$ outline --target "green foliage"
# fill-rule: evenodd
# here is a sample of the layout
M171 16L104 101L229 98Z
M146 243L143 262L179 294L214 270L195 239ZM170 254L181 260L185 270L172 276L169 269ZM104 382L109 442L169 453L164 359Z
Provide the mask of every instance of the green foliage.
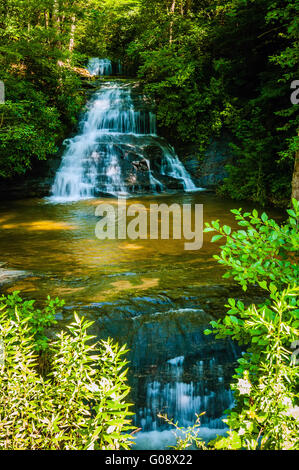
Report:
M212 77L211 54L205 50L210 41L209 34L209 23L197 18L189 12L183 15L176 12L171 16L161 2L143 4L139 14L139 19L141 26L136 39L129 44L127 53L130 59L139 62L138 76L145 82L145 91L156 100L158 121L173 140L178 138L182 141L194 141L198 142L202 151L206 148L210 137L219 134L226 113L230 113L230 106L223 95L223 88L217 72Z
M18 100L16 95L12 98L17 101L7 99L6 103L0 105L1 124L0 131L1 140L0 143L0 176L7 177L24 173L30 168L32 158L43 160L52 154L56 153L57 149L56 145L57 133L60 124L57 110L46 105L45 97L40 92L29 94L29 85L27 88L28 94L25 99Z
M68 326L68 332L59 333L56 341L51 343L52 358L51 371L45 378L38 374L33 330L27 317L21 318L16 310L14 320L6 309L1 309L0 316L0 328L4 349L4 363L0 365L1 369L0 380L0 449L5 450L94 450L109 450L128 449L132 439L128 432L132 427L129 417L132 413L128 411L130 405L124 401L130 390L126 382L126 362L122 357L126 353L125 346L121 347L109 340L96 343L91 341L95 338L87 334L87 329L93 324L76 315L72 324Z
M233 410L228 413L228 417L225 421L230 429L228 436L219 438L212 444L217 449L246 449L250 450L263 449L279 450L298 449L299 427L298 418L299 410L296 386L298 382L299 368L292 359L292 343L298 338L299 312L298 287L290 288L277 292L275 284L270 284L270 296L272 303L257 307L253 305L246 309L240 300L235 303L234 299L229 299L228 310L224 319L213 323L213 332L217 338L229 337L241 344L246 345L246 352L238 361L238 365L232 386L234 393L236 404Z
M158 122L162 131L173 142L193 142L197 144L199 159L203 159L210 141L223 133L231 136L233 163L227 167L228 177L219 192L237 199L249 199L264 204L268 202L283 206L289 202L294 155L298 148L298 107L290 104L290 82L296 78L298 58L298 1L240 0L117 0L57 1L7 0L0 5L0 29L3 40L0 49L0 79L6 81L7 103L0 106L0 176L9 177L27 172L40 159L51 157L56 151L68 128L73 125L83 100L80 91L80 83L72 69L74 65L84 65L88 56L110 57L115 60L121 60L128 75L138 76L144 85L145 92L156 101ZM23 94L16 89L23 88Z
M71 67L69 46L71 22L70 18L74 11L66 2L56 2L24 0L8 0L0 5L0 29L2 40L0 51L0 79L5 83L5 103L0 105L0 177L7 178L26 173L39 160L44 160L57 153L58 146L65 136L66 130L76 123L76 117L83 103L83 96L80 90L80 81ZM56 8L61 8L60 17Z
M299 202L293 199L293 209L288 210L288 220L280 226L265 213L259 216L257 211L242 214L241 209L232 211L242 229L233 232L229 226L220 226L219 221L214 221L206 226L205 232L218 232L212 239L213 243L225 237L226 243L221 248L221 256L215 256L219 263L227 267L227 272L223 277L233 277L246 291L248 284L258 285L268 294L265 302L260 306L253 305L246 307L240 300L228 299L226 316L222 319L211 322L212 330L206 330L205 334L215 333L217 339L229 337L241 345L247 350L238 361L238 365L232 386L235 398L235 407L227 412L228 416L225 420L229 427L228 437L219 437L211 444L216 449L269 449L273 450L298 449L299 436L298 415L298 394L296 388L298 381L299 368L292 348L298 338L299 317L298 282L298 266L296 258L299 242L298 226Z
M42 309L35 308L35 300L28 300L24 301L19 295L19 291L15 291L11 294L6 296L2 295L0 298L0 310L5 310L7 316L13 321L18 321L16 319L25 320L34 338L34 349L37 351L43 351L47 349L49 340L46 334L46 329L52 326L56 323L55 317L58 309L60 309L64 304L63 300L47 298L46 306Z
M294 0L271 2L267 0L220 0L189 1L140 0L139 9L135 9L133 15L119 12L117 27L102 33L107 53L114 57L118 50L124 50L127 71L133 67L144 84L146 93L156 100L158 123L165 133L173 142L182 141L194 142L198 144L200 159L204 155L210 141L223 132L231 135L233 163L227 167L228 177L220 192L236 199L249 199L264 204L270 202L279 205L287 205L290 197L290 186L295 152L298 148L298 108L290 103L290 82L296 78L298 58L298 2ZM105 12L108 23L114 11L112 7Z
M205 232L218 232L212 239L212 243L224 238L227 242L221 249L221 254L213 256L218 262L226 267L227 271L223 277L232 278L239 283L246 290L248 284L257 284L264 289L268 289L268 283L274 283L278 288L288 284L293 285L298 279L299 270L298 263L299 236L298 232L299 204L297 200L293 199L293 209L288 210L288 219L284 224L280 225L263 213L260 218L257 211L241 213L241 209L231 211L242 229L231 233L231 228L227 226L220 227L219 221L214 221L210 224L206 224Z
M127 43L136 36L136 23L138 20L139 0L89 0L89 8L85 8L78 26L77 49L80 53L88 56L109 57L123 60Z

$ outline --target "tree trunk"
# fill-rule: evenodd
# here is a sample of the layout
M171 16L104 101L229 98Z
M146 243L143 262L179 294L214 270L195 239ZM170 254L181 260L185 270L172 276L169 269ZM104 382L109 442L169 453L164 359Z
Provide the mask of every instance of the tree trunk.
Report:
M172 18L170 22L170 28L169 43L172 44L173 40L173 27L174 23L173 18L175 11L176 4L176 0L172 0L171 8L170 9L170 13L172 16Z
M45 23L45 28L48 29L49 27L49 14L47 11L44 13Z
M180 4L181 12L181 16L184 16L184 0L181 0L181 6Z
M52 27L56 30L58 38L60 36L61 31L60 8L58 0L54 0L52 13L51 16L51 23ZM59 38L56 44L59 49L63 48L62 47L61 41Z
M74 37L76 26L76 22L75 24L76 19L75 14L72 18L71 30L70 35L69 47L69 51L72 52L74 48Z
M299 200L299 150L298 150L295 155L295 159L293 175L292 184L292 198Z

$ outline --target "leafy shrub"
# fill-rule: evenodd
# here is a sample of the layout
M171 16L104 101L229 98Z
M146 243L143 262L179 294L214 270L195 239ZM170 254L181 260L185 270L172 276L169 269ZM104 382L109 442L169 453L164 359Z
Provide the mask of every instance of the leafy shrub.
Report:
M298 381L299 367L295 365L292 354L292 343L298 338L299 314L299 303L298 299L299 287L286 289L281 293L276 291L275 285L270 284L272 305L265 304L259 307L252 305L246 309L242 302L229 299L228 310L224 319L212 323L213 331L217 338L229 337L241 344L246 346L246 352L238 361L234 382L231 387L234 391L235 403L234 409L228 413L228 417L225 421L230 429L228 437L222 437L217 439L214 444L216 449L235 449L244 448L249 450L264 449L298 449L299 427L298 419L299 415L298 396L296 392L296 382Z
M30 66L30 77L21 77L15 74L14 70L6 71L2 70L0 60L0 78L5 82L6 102L0 105L0 177L9 178L15 175L25 174L39 160L45 160L50 157L57 154L58 147L70 127L76 124L78 114L84 101L83 95L80 89L81 84L79 79L72 70L66 67L49 65L44 69L39 63Z
M35 341L28 317L21 317L16 309L14 319L3 306L0 313L0 327L4 348L4 362L0 366L1 370L0 381L0 449L7 450L32 449L67 450L102 449L127 449L130 445L130 436L126 432L132 428L128 416L132 414L128 410L130 405L124 401L130 389L126 383L126 371L124 367L127 363L122 357L126 351L124 346L120 348L110 340L92 343L93 337L86 333L92 323L79 318L75 313L75 320L68 328L68 332L61 332L55 342L51 342L51 351L53 355L50 374L43 378L36 370L37 363L35 349Z
M231 210L242 229L234 232L227 226L220 227L219 220L214 221L210 224L206 224L205 232L218 232L212 239L212 243L225 238L227 243L221 247L221 254L213 256L218 262L226 267L228 271L224 274L224 278L232 278L240 284L245 291L249 284L259 284L263 289L267 289L267 283L272 282L278 287L296 283L298 279L299 270L297 260L297 255L299 247L298 222L299 214L299 202L293 198L293 208L287 211L289 216L286 222L280 226L264 212L260 218L256 210L242 214L241 209Z
M232 211L242 229L234 232L227 226L220 227L218 220L207 225L205 232L215 231L219 233L212 238L214 242L225 237L227 242L221 249L221 255L215 257L219 263L227 267L226 277L233 277L246 291L248 284L259 285L268 295L263 305L252 305L246 308L242 302L230 298L226 306L228 310L223 319L211 322L213 330L206 330L206 334L214 333L218 339L228 337L237 342L247 350L238 361L234 382L231 386L235 393L235 407L227 412L228 436L218 438L212 445L217 449L299 449L299 416L298 395L296 391L299 369L294 357L292 346L298 337L299 316L298 285L298 267L296 260L299 242L298 226L299 202L293 199L293 209L288 210L289 219L280 226L264 213L259 217L257 211L242 214L241 209Z
M1 116L0 133L1 140L0 147L1 156L0 161L0 177L10 177L16 174L24 174L31 166L32 158L43 160L57 152L56 142L58 130L61 124L59 118L57 110L53 107L48 106L42 93L35 93L29 98L21 100L15 97L16 101L8 100L4 104L0 104L0 112Z
M5 309L6 313L11 320L16 321L17 317L23 320L24 318L27 322L34 339L34 349L37 351L43 351L47 348L49 339L46 335L45 330L56 323L55 317L57 310L64 305L64 301L57 298L52 300L48 295L46 306L42 309L34 308L35 300L28 300L24 301L19 295L19 291L14 291L13 293L7 296L2 295L0 298L0 310Z

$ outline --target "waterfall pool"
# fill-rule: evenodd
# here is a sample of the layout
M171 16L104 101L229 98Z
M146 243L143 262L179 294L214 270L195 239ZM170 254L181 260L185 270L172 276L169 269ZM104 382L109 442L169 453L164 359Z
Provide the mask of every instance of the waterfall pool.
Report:
M143 449L163 447L174 441L169 426L157 417L158 413L165 413L182 426L190 426L195 420L195 413L206 412L202 420L201 434L207 439L225 431L221 418L224 410L233 404L229 384L238 352L232 344L214 340L212 336L204 336L203 331L211 319L219 317L227 298L236 294L236 288L221 278L223 271L213 259L219 245L209 243L209 234L204 235L203 248L197 251L185 251L183 240L98 240L95 235L95 207L104 200L95 198L62 204L36 199L0 203L0 242L1 262L10 269L27 271L21 280L4 283L1 288L4 293L20 290L22 296L43 302L48 294L65 299L66 305L58 316L59 326L68 323L74 310L94 321L93 332L98 338L110 336L129 347L131 399L135 404L135 424L143 430L136 437L137 447ZM250 204L235 203L205 192L155 195L129 200L149 206L153 202L203 204L205 222L220 218L221 223L237 227L229 210L234 207L253 208ZM111 197L109 203L117 203Z

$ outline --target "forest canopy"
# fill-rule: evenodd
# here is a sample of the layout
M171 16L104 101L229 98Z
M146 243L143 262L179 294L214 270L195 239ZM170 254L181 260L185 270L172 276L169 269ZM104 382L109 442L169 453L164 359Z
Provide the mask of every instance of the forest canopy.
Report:
M107 57L115 61L121 60L125 74L141 81L147 94L155 100L159 129L173 142L195 143L198 147L198 158L203 159L210 141L224 134L229 136L233 162L228 169L228 177L220 189L221 193L237 199L249 199L262 203L286 204L290 197L294 157L298 144L298 107L290 102L291 84L298 76L298 16L299 2L295 0L138 0L89 0L85 1L45 0L0 0L1 45L0 50L0 78L5 84L6 102L0 106L0 177L7 178L26 173L40 160L46 159L56 154L59 146L76 121L77 116L84 102L80 78L76 69L86 65L88 57Z

